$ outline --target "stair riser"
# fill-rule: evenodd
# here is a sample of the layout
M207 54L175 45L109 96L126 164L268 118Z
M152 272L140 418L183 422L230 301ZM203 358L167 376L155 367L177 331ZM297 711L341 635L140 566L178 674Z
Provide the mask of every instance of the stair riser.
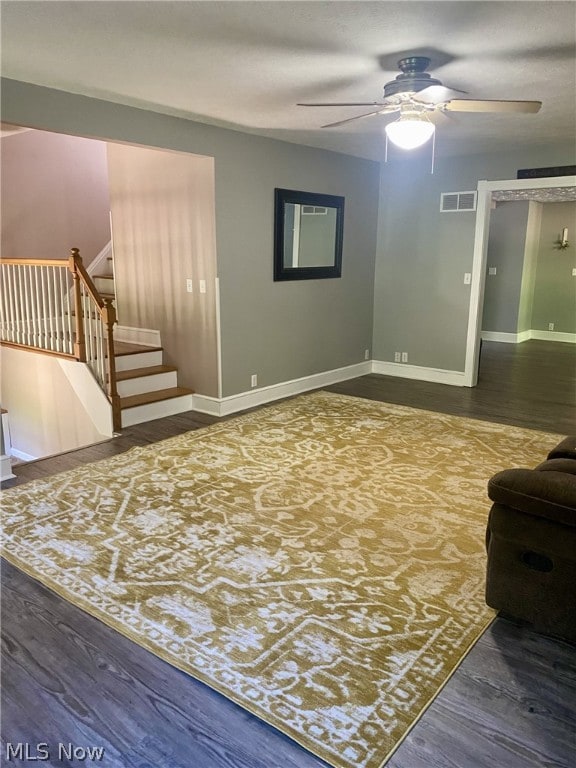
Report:
M161 350L154 350L154 351L138 353L129 355L119 355L115 356L115 366L117 371L125 371L138 368L159 365L163 363L163 356Z
M140 377L117 382L118 394L123 397L171 388L177 386L177 372L171 371L152 375Z
M115 292L114 282L113 278L108 279L97 277L99 278L94 278L94 283L99 293L110 294Z
M185 412L192 409L192 395L186 395L122 410L121 416L122 420L122 427L126 427Z

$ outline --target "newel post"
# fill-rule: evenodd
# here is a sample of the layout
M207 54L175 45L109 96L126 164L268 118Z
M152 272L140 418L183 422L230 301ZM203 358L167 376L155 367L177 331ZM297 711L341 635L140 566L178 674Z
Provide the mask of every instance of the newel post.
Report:
M86 362L86 351L84 322L81 292L80 278L78 266L82 264L82 260L78 248L72 248L69 257L69 270L72 274L73 280L74 309L75 317L75 328L76 332L74 346L74 351L76 359L82 362Z
M106 337L106 345L108 364L108 396L112 406L113 426L114 431L121 431L121 416L120 397L117 390L114 350L113 327L117 320L116 311L111 299L104 298L104 306L101 311L101 316L105 327Z

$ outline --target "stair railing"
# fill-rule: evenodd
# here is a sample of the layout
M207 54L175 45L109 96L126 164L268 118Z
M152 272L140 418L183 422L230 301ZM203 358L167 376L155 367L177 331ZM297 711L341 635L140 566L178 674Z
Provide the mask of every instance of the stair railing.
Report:
M117 390L113 336L113 327L116 321L116 312L111 300L102 298L83 265L78 248L72 248L68 260L0 259L0 344L54 355L86 363L111 403L114 429L119 431L121 423L120 400Z

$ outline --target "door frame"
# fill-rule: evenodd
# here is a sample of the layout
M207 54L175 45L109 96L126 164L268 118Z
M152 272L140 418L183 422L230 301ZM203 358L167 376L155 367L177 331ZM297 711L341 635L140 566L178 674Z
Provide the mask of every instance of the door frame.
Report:
M479 362L481 326L482 322L484 290L486 277L486 264L492 195L495 191L517 191L537 189L547 189L561 187L576 187L576 175L567 176L493 181L479 180L477 187L477 205L469 312L464 379L464 386L473 387L477 385Z

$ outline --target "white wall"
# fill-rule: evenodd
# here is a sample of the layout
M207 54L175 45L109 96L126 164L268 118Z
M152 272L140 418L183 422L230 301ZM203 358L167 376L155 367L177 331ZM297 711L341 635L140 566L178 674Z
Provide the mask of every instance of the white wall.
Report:
M1 249L3 258L67 259L72 247L78 247L86 266L110 240L108 187L105 143L42 131L27 131L3 137L0 142L2 168L1 181L2 228L1 233Z
M11 433L11 440L15 456L26 459L43 457L65 452L98 442L107 438L95 426L90 415L85 409L61 367L57 357L2 346L0 354L1 362L1 393L2 407L7 409Z
M164 350L164 363L178 366L178 383L204 395L218 396L216 262L214 176L214 158L110 143L108 147L109 180L114 240L116 303L120 325L159 330ZM192 280L192 292L187 292L187 280ZM201 279L204 283L204 292L199 291Z

